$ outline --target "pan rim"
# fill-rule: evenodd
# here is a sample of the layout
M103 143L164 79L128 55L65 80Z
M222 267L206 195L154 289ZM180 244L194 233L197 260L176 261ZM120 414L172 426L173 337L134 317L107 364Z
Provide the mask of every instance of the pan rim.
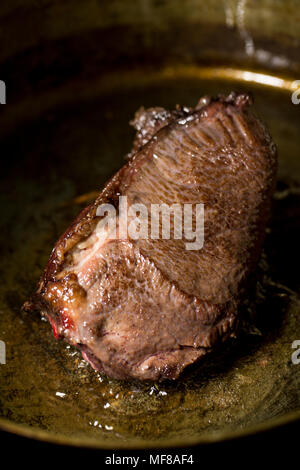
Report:
M13 422L4 418L0 418L0 430L17 436L57 445L90 449L113 450L138 450L159 448L160 449L183 447L211 444L232 440L265 432L300 421L300 409L276 418L270 419L266 421L237 430L219 431L209 434L205 434L201 437L194 437L185 439L179 438L161 440L157 439L152 441L146 441L136 439L136 441L128 442L115 439L111 439L107 441L95 438L81 437L72 437L59 433L50 432L23 424Z

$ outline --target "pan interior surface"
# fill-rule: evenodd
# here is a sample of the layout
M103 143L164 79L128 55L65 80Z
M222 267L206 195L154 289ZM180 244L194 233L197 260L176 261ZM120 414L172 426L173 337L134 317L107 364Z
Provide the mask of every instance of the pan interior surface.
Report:
M0 237L2 277L0 287L0 339L6 343L6 364L0 364L0 418L15 424L29 426L36 434L40 431L96 446L129 446L198 442L227 436L234 432L243 432L287 417L300 415L300 365L292 363L293 343L300 339L300 289L299 262L300 180L299 137L300 107L292 103L290 91L230 77L223 79L217 69L208 77L186 74L178 68L178 73L147 73L142 70L122 77L122 86L118 86L118 77L113 77L105 83L90 82L88 91L78 99L57 99L54 106L46 106L41 112L1 137L3 165L1 179L1 203L2 211ZM190 369L177 382L153 384L112 380L92 370L75 348L54 340L49 323L41 320L39 314L20 313L20 307L31 295L56 240L96 191L100 191L107 179L123 164L126 153L130 150L133 132L128 123L139 106L163 106L173 109L177 103L193 107L203 94L227 93L233 89L254 92L256 112L267 124L278 147L279 157L278 183L274 197L273 211L257 276L257 289L249 317L240 335Z

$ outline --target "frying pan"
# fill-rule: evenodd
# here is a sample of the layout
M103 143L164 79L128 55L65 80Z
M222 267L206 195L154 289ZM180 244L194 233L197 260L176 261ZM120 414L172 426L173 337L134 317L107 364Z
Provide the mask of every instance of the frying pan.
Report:
M6 105L1 107L1 228L0 339L5 345L5 364L0 364L0 429L49 442L105 449L163 447L213 442L265 430L300 419L300 368L296 345L300 339L299 214L300 181L299 138L300 107L297 103L297 81L300 77L300 56L299 1L191 0L153 1L90 0L42 1L5 0L0 3L0 78L6 85ZM91 200L107 179L122 165L124 155L129 151L133 135L127 123L140 105L174 107L176 102L192 106L202 94L218 94L232 89L254 91L256 110L269 127L279 150L279 169L272 216L261 261L257 271L257 286L247 320L238 338L232 340L201 363L191 368L175 383L149 384L116 381L95 373L72 347L54 340L49 325L37 315L21 312L20 307L33 291L55 241L83 206Z

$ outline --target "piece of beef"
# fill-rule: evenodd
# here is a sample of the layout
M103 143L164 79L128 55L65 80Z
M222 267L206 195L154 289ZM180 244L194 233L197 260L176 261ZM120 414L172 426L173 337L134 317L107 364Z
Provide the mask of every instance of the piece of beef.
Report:
M250 95L231 93L228 97L222 96L215 100L204 97L194 109L178 107L173 113L160 108L138 111L133 122L138 132L129 161L107 184L96 200L82 211L71 226L58 240L35 294L25 308L37 308L49 318L55 335L80 348L84 357L97 369L115 378L158 379L175 379L185 367L199 359L236 331L239 308L244 299L260 255L276 173L276 149L267 130L249 109ZM118 208L120 195L127 196L128 204L141 203L148 207L153 203L204 204L204 247L197 250L186 250L186 239L134 239L127 237L110 239L99 229L97 207L108 202ZM121 211L118 215L118 228L125 216Z

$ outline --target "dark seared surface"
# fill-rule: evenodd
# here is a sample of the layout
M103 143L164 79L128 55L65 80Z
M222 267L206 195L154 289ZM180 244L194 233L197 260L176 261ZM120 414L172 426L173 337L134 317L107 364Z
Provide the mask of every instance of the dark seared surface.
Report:
M138 130L130 160L109 182L94 203L84 209L71 226L61 237L54 249L35 296L27 308L37 307L48 316L56 335L80 347L84 356L96 368L116 378L160 379L177 377L184 368L204 355L220 342L235 333L239 309L260 255L276 172L276 151L268 132L256 117L247 109L250 99L247 95L231 95L217 99L203 98L195 109L179 108L172 113L159 108L138 111L133 122ZM117 205L119 195L126 195L129 203L141 202L147 206L153 203L205 203L205 242L202 250L188 251L184 249L184 240L110 240L103 243L96 238L97 208L99 204L109 202Z

